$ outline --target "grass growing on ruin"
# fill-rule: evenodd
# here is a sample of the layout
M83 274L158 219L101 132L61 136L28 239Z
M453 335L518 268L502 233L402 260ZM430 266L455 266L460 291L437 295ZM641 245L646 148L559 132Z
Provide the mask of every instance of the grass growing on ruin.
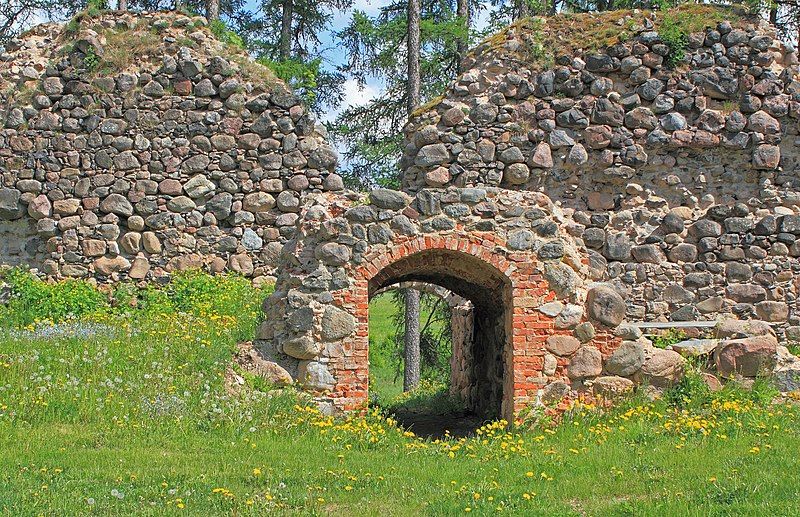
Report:
M637 12L627 9L585 13L564 12L553 16L521 19L484 40L479 48L492 60L492 52L502 48L506 42L509 32L517 33L524 43L517 53L517 57L521 62L539 69L550 69L558 56L570 56L600 51L615 44L627 41L643 28L644 19L655 15L654 25L672 52L668 57L669 65L676 65L680 62L688 34L702 31L707 27L715 27L719 22L727 20L737 27L758 19L749 15L745 7L704 4L682 4L673 8L658 11L644 10Z
M515 515L622 515L793 514L800 489L796 473L800 467L800 411L791 403L771 404L772 394L763 386L754 392L726 391L712 395L689 382L658 403L636 398L609 410L577 404L558 425L540 413L537 425L507 432L501 423L487 425L475 439L424 441L406 433L378 413L346 420L323 417L290 390L269 394L254 390L227 392L222 380L236 341L252 337L263 295L239 277L212 278L196 274L178 278L174 284L143 292L129 285L86 305L70 300L69 291L84 299L87 292L35 284L46 296L33 300L30 290L14 288L15 300L4 314L0 348L0 513L11 515L261 515L265 513L326 515L440 515L505 513ZM59 322L43 323L33 304L60 300L79 308Z

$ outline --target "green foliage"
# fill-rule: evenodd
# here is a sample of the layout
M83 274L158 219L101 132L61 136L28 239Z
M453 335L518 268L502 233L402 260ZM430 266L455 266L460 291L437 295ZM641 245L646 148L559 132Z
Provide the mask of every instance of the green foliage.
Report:
M194 314L207 313L227 313L236 300L245 299L253 290L248 279L237 275L220 275L214 276L198 271L188 271L179 273L163 286L149 285L142 289L131 283L121 283L102 291L87 281L70 279L57 282L45 282L24 269L13 268L2 277L10 292L9 302L2 310L5 322L17 327L27 326L40 322L58 323L88 316L103 316L182 312Z
M709 396L711 392L708 386L697 369L690 369L685 374L678 384L672 387L665 392L664 398L670 405L679 408L683 408L690 404L708 400Z
M76 16L71 18L66 24L64 29L65 33L69 36L74 36L79 32L80 28L80 17Z
M348 166L345 179L350 187L367 189L376 185L387 186L399 186L398 161L402 153L402 128L408 120L407 105L407 62L405 58L407 23L406 2L398 0L381 8L379 14L373 17L360 10L355 10L350 24L336 35L347 52L348 60L339 70L352 77L363 87L371 77L383 81L385 87L380 94L365 104L349 107L338 116L331 128L333 136L344 149L343 154ZM425 0L421 3L420 49L421 100L423 104L440 95L458 72L458 43L469 34L462 20L456 15L453 3Z
M106 297L90 284L79 280L67 280L55 283L44 282L25 270L15 268L7 272L3 279L10 289L10 299L3 311L5 323L12 322L19 326L29 325L41 321L59 322L71 318L77 318L94 313L102 312L108 309Z
M221 20L217 19L210 22L210 29L217 39L222 42L237 48L244 49L246 48L245 43L242 37L234 31L228 28L228 26Z
M664 17L658 31L659 35L664 44L668 47L669 51L665 58L667 66L674 68L684 61L686 49L688 48L688 37L686 32L677 19L667 13Z
M276 75L291 85L309 106L311 110L319 114L324 113L328 107L335 108L342 100L345 77L323 59L322 34L329 30L335 14L349 7L351 0L293 0L290 5L292 17L289 29L288 56L284 52L281 42L283 14L286 3L279 0L260 0L259 17L250 17L242 24L239 32L247 48L259 61L272 69Z
M450 360L452 353L452 346L450 322L450 309L446 300L435 295L422 292L420 298L420 378L442 384L448 384L450 379ZM396 311L393 316L394 334L391 339L395 353L396 376L400 376L403 371L403 362L405 343L405 289L396 289L391 292Z
M686 333L680 329L673 328L652 337L652 342L655 347L664 349L669 346L687 339Z
M435 415L443 415L456 413L463 410L464 405L462 400L450 394L449 387L447 383L427 378L421 380L419 385L413 390L402 393L382 407L388 414L399 412L423 413Z
M89 73L93 72L97 69L100 64L100 58L96 53L93 47L89 47L83 59L84 66Z
M108 2L107 0L88 0L87 5L86 14L90 17L95 17L101 15L105 11L109 9Z
M319 58L306 62L296 59L290 59L282 61L273 61L265 57L257 59L259 63L271 69L277 77L281 79L289 85L295 92L303 98L307 105L313 105L317 102L318 88L318 79L321 73L322 60Z
M531 62L541 65L541 69L546 70L552 67L554 62L553 49L547 49L544 39L544 19L540 18L535 18L527 25L530 29L526 34L524 41L526 58Z

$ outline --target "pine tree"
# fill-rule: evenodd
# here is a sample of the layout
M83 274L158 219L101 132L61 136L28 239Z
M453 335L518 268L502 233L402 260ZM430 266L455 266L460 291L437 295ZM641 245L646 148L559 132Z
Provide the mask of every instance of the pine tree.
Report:
M341 100L344 77L334 69L325 68L322 58L322 43L319 36L329 29L335 13L350 6L351 0L262 0L259 18L252 21L243 33L248 47L256 53L262 63L270 67L302 96L314 111L320 112L325 106L336 106Z
M212 22L220 19L220 0L207 0L207 4L206 15L207 19Z
M420 330L419 326L420 310L420 292L410 287L407 291L405 298L405 334L404 338L405 348L404 391L410 391L418 386L420 378ZM408 0L407 15L407 34L406 38L407 46L407 112L409 117L419 105L420 99L420 0Z
M381 81L384 87L380 95L366 104L349 108L340 114L333 125L332 132L343 148L347 165L346 176L350 185L357 188L367 188L377 185L398 187L400 183L400 171L398 161L401 155L402 128L408 118L409 90L408 86L407 1L399 0L382 8L377 16L371 17L362 11L356 10L349 25L337 34L348 54L348 61L340 70L363 85L370 79ZM423 104L443 91L458 72L459 62L458 43L468 36L466 28L457 15L455 3L447 1L420 0L420 57L419 66L421 81L419 104Z

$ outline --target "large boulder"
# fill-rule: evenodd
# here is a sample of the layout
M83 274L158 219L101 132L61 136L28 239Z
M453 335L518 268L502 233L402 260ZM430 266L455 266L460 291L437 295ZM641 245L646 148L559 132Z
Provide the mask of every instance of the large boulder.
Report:
M790 354L785 347L778 346L778 352L776 355L777 365L772 374L772 381L774 386L780 391L784 393L789 392L794 392L800 390L800 358Z
M717 347L714 354L714 359L718 373L724 377L731 377L737 374L746 377L755 377L763 373L770 372L776 366L777 350L777 340L771 336L755 336L738 339L730 339L722 341Z
M286 340L283 344L283 353L292 357L305 360L312 359L318 356L322 350L322 345L308 336L300 336Z
M613 289L607 286L596 286L589 291L586 302L587 312L590 318L608 327L617 327L624 319L626 310L626 306L622 296Z
M684 373L685 360L681 355L674 351L650 347L645 350L645 359L640 370L635 376L636 382L649 385L658 388L667 388L677 383L682 377Z
M246 371L265 380L268 383L275 386L284 386L292 384L293 380L289 372L275 362L266 359L248 342L240 345L236 355L236 362Z
M632 391L634 387L634 382L626 378L618 376L601 376L591 381L591 390L596 394L611 398L623 395Z
M346 337L352 334L355 329L355 320L352 315L343 310L333 306L328 306L324 311L321 324L321 336L324 341L335 341Z
M746 320L724 319L719 322L715 328L716 337L720 339L731 339L761 336L770 336L775 337L775 333L771 326L766 322L758 320Z
M602 356L599 349L589 346L584 346L577 351L572 357L567 369L567 373L570 379L578 380L597 376L602 373Z
M20 202L21 194L17 189L2 188L0 191L0 218L10 220L20 218L23 214L23 210Z
M623 341L619 348L612 353L607 359L605 363L605 371L612 375L625 377L633 375L640 370L645 360L645 349L643 344L635 341Z
M540 392L540 402L547 405L558 402L570 393L571 390L569 385L562 381L554 381L543 388Z
M546 342L546 348L555 355L562 356L568 356L572 354L580 348L581 342L576 337L563 335L554 335L549 337Z

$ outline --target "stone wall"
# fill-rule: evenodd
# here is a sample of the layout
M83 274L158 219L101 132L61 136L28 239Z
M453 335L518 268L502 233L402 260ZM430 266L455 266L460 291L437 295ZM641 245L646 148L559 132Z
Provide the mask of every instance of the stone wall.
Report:
M233 270L255 278L270 276L284 241L292 236L303 196L344 188L335 172L337 154L326 141L325 132L296 97L265 68L252 62L242 50L220 43L207 28L205 19L173 13L109 13L96 18L85 17L67 26L42 25L12 43L0 57L0 214L5 243L0 249L1 263L29 263L50 277L92 277L102 280L159 278L175 270L203 267L215 272Z
M624 319L624 300L609 287L591 282L592 265L565 229L563 212L544 194L492 188L450 188L425 188L412 196L396 191L376 189L366 198L329 194L307 199L294 238L288 242L281 256L276 290L264 304L266 317L253 342L262 355L281 369L275 379L292 378L314 393L322 407L331 412L359 408L367 402L369 299L386 287L406 282L434 283L472 302L471 326L456 329L453 387L471 407L486 414L508 418L540 398L543 389L557 379L571 379L576 388L604 372L603 364L626 335L613 332ZM665 365L661 353L671 355L670 370L648 370L640 362L634 371L643 379L666 382L681 368L682 360L676 353L661 350L651 356Z
M733 22L720 22L688 35L685 56L674 68L667 64L673 51L657 32L662 18L674 14L620 12L523 21L479 45L466 62L466 69L441 99L421 110L406 127L404 188L411 192L434 187L494 187L545 192L565 212L565 227L586 251L596 280L610 281L627 301L629 320L713 320L725 314L767 320L797 336L800 323L798 284L800 248L800 161L798 125L800 114L800 85L795 48L777 41L774 30L766 22L733 15ZM600 21L629 36L600 50L581 50L581 41L595 37L568 27L592 27ZM552 64L540 56L554 48Z

